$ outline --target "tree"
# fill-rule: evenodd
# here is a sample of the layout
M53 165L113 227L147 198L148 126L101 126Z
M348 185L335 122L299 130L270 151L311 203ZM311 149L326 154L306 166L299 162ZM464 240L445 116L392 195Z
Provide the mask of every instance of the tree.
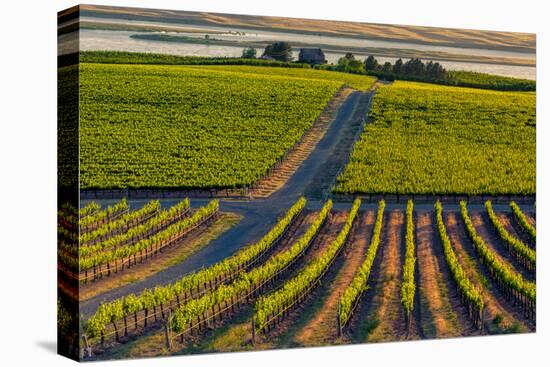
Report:
M419 59L417 58L412 58L404 64L404 73L408 75L419 76L425 76L425 66L423 62Z
M382 72L387 73L393 72L392 71L392 64L389 62L385 62L382 67Z
M292 49L291 45L287 42L276 42L266 46L264 51L263 56L267 56L271 57L276 60L281 61L292 61L292 52L291 54Z
M402 73L403 71L403 62L401 58L399 58L395 63L393 67L393 73L398 74Z
M363 64L360 60L356 60L352 53L347 53L346 55L338 60L337 69L339 71L357 74L360 74L364 72Z
M379 65L377 60L371 55L372 56L368 56L368 57L365 61L365 70L368 71L377 70Z
M347 52L344 57L345 59L350 60L355 60L355 55L354 57L353 53L349 52Z
M242 58L249 59L257 58L256 57L257 52L255 48L250 47L248 48L243 49L242 54Z
M432 71L431 73L435 79L444 79L447 77L447 73L445 69L442 66L442 65L437 62L433 64Z

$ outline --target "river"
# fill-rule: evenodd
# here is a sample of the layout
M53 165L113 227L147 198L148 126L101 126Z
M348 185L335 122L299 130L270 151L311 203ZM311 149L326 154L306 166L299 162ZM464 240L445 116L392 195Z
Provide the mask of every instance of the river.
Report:
M87 21L97 23L105 22L135 26L167 26L177 31L178 26L182 27L181 31L167 33L193 37L204 37L200 33L209 34L216 39L236 42L236 46L224 45L212 45L192 43L137 39L129 37L134 34L149 34L151 32L115 30L83 29L80 32L80 50L111 50L160 53L186 56L229 57L239 57L244 46L240 46L237 42L265 42L279 40L309 45L313 48L317 45L330 45L341 48L373 47L394 50L416 50L420 52L444 52L450 54L489 57L504 57L534 61L537 56L532 53L486 49L465 48L365 39L295 33L240 29L234 27L192 26L168 24L168 23L82 17L81 21ZM440 60L434 59L450 70L466 70L536 80L536 66L526 66ZM325 52L328 63L335 63L346 51L340 52ZM60 37L60 53L63 53L63 44L69 41L70 37ZM389 61L393 62L397 58L387 57L376 57L381 62ZM259 55L264 49L257 48ZM294 50L294 58L298 56Z

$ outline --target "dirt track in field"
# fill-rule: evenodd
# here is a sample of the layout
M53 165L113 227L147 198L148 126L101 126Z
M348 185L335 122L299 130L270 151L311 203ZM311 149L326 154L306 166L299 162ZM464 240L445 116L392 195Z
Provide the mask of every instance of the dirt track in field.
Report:
M259 181L254 189L250 190L250 195L254 198L266 198L282 187L311 153L327 131L331 123L336 116L336 112L344 103L349 96L354 90L350 88L344 88L339 91L335 97L331 99L325 110L321 114L314 123L311 128L307 130L298 144L294 146L286 157L278 167L274 168L269 176Z
M342 292L349 284L364 260L372 232L373 226L375 219L375 212L371 210L365 213L359 213L356 219L356 223L350 235L350 240L344 255L343 263L340 267L333 282L328 287L328 294L324 297L321 308L315 315L301 330L294 338L295 343L302 346L315 346L333 343L337 336L337 318L338 303Z
M369 318L377 320L377 325L369 334L367 340L369 342L398 341L396 340L419 339L417 326L413 324L408 332L401 301L402 268L404 253L404 247L405 213L401 210L392 210L386 214L384 228L381 238L381 263L380 272L373 287L376 294L372 300L374 308Z
M244 217L238 224L214 241L208 246L198 251L186 260L145 279L109 291L81 303L81 311L86 315L93 314L101 302L107 302L132 293L138 293L148 288L173 282L185 274L196 270L201 267L211 265L229 256L241 247L258 240L275 224L277 220L298 198L304 194L304 188L317 180L324 164L334 152L346 126L352 123L353 113L359 104L367 102L362 96L363 92L355 91L348 96L338 111L334 120L314 149L286 182L282 188L265 199L250 201L228 200L220 202L220 210L238 213ZM209 199L191 199L192 206L204 205ZM149 199L134 199L131 204L138 207L146 203ZM162 207L172 205L176 200L162 200ZM114 200L96 200L105 206ZM348 210L352 203L347 203L342 206ZM315 203L312 209L316 209L321 203Z
M419 292L420 302L420 318L423 335L427 338L440 338L461 336L469 328L466 320L454 311L459 307L457 300L451 300L450 293L451 280L450 274L442 261L443 251L439 248L440 244L439 236L436 232L435 219L432 212L418 212L416 218L416 225L415 232L416 238L418 271L419 275L417 292Z

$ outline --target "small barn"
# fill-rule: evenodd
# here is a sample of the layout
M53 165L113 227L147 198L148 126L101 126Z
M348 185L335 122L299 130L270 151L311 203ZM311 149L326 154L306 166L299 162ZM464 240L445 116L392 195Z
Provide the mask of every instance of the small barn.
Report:
M313 64L322 64L326 63L325 55L321 48L302 48L300 49L299 58L299 62L301 62Z
M276 59L270 56L263 54L265 55L260 56L259 59L263 60L276 61Z

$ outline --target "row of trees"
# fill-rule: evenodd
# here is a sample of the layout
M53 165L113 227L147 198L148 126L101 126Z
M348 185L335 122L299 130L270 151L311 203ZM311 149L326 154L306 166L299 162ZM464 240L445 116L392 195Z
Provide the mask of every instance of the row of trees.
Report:
M374 56L367 57L364 62L359 60L351 53L347 53L345 56L339 59L336 68L341 71L360 74L365 72L370 73L378 73L402 75L434 79L445 79L447 75L447 71L437 62L430 61L426 64L417 58L412 58L405 62L400 58L393 64L389 62L385 62L384 64L380 64Z
M416 77L421 78L442 80L447 78L447 71L437 62L430 61L426 63L417 58L412 58L405 62L400 58L393 64L389 62L381 63L373 56L369 56L363 61L356 59L353 53L347 53L344 57L340 58L335 68L339 71L360 74L367 73L390 74ZM287 42L276 42L266 46L262 56L264 58L282 61L292 61L292 46ZM243 49L242 58L256 58L256 49L250 47Z

